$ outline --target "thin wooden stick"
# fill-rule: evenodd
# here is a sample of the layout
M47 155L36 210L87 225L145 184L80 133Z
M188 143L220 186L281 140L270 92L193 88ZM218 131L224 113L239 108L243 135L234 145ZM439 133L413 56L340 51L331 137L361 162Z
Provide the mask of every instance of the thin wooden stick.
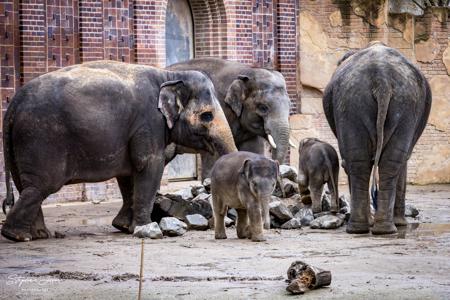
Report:
M144 239L141 239L141 251L140 268L139 284L138 299L139 300L141 300L142 282L143 274L143 269L144 251Z

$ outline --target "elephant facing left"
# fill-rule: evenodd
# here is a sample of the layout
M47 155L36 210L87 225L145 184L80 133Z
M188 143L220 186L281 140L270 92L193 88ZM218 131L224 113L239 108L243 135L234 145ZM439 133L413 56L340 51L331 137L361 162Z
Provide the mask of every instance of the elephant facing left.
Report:
M37 77L26 84L16 93L5 115L3 126L4 155L7 190L7 203L13 203L10 175L20 194L19 200L11 209L1 230L2 236L15 241L25 241L51 237L45 225L41 205L44 199L65 185L83 182L97 182L116 178L125 203L113 222L113 226L125 232L134 232L135 228L150 223L154 199L163 173L165 157L164 148L172 142L192 148L213 153L227 154L236 151L232 135L224 114L216 97L213 85L207 77L197 71L168 71L146 66L107 61L98 61L68 67Z

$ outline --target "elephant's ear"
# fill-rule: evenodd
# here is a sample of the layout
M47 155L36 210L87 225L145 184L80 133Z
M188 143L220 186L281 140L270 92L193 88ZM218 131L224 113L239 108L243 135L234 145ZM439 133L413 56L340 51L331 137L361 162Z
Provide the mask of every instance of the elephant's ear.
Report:
M171 129L174 124L178 119L182 110L183 110L187 100L184 92L182 91L186 88L182 80L177 80L175 81L168 81L164 83L160 86L160 90L158 104L158 108L162 113L165 116L167 125Z
M240 167L239 174L240 174L246 178L248 181L248 179L250 175L250 169L251 159L246 159L242 164L241 169Z
M228 89L226 96L224 100L232 109L238 117L241 115L242 109L242 103L248 95L248 89L246 85L249 80L249 77L245 75L239 75L237 79L234 80Z

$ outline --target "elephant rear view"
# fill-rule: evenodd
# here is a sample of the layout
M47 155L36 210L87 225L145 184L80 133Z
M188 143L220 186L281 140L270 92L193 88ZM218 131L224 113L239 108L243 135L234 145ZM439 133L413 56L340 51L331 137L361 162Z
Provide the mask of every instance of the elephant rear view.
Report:
M346 54L340 62L324 92L323 103L326 118L338 140L339 149L345 164L345 170L348 174L351 196L351 215L347 228L347 233L369 233L370 206L369 201L369 184L372 173L374 186L379 188L376 201L377 207L372 234L391 234L397 231L396 227L408 224L404 216L407 162L411 155L414 146L425 128L431 107L431 92L428 82L420 71L399 52L379 42L374 42L366 48Z

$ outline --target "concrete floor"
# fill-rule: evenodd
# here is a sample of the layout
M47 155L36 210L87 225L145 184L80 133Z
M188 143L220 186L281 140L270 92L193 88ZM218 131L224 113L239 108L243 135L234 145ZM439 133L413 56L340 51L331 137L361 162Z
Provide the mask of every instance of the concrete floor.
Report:
M272 230L267 232L268 242L256 243L245 240L237 240L234 227L227 230L228 239L216 241L212 230L204 232L188 232L182 237L159 240L145 240L143 299L280 299L289 297L286 291L286 272L292 261L301 260L332 272L332 286L309 292L300 298L309 299L450 299L450 185L408 186L407 200L421 210L419 219L397 234L383 237L367 235L350 235L345 233L345 227L332 231L304 229L288 231ZM140 240L116 231L110 224L120 206L120 202L95 204L87 203L75 203L45 206L44 210L47 226L52 232L59 231L67 236L63 239L40 240L27 243L16 243L0 238L0 299L128 299L137 298L140 250ZM190 183L169 184L165 189L177 188Z

